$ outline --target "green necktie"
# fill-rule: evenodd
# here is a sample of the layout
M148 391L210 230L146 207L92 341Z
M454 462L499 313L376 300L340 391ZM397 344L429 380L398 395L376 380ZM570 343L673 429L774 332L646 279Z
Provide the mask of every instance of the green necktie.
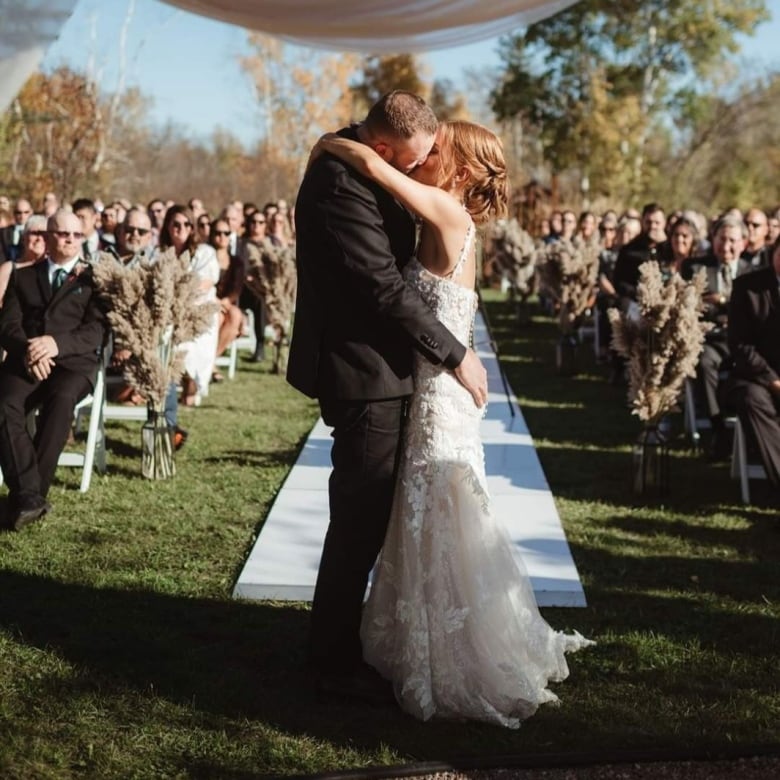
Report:
M66 270L62 268L58 268L55 272L52 283L52 289L54 293L61 287L64 282L67 275Z

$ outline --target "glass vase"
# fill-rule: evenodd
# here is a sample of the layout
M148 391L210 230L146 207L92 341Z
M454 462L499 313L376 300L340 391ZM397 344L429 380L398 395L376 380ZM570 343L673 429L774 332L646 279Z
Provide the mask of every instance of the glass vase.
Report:
M632 479L634 493L644 497L663 497L669 493L670 483L670 458L668 442L663 430L656 424L646 425L634 444L632 452Z
M566 334L562 334L556 346L556 365L558 372L561 376L574 376L577 372L577 353L578 341L576 336L571 332Z
M148 417L142 428L142 475L146 478L156 480L169 479L175 475L175 468L172 430L167 421L163 411L150 406L148 410Z

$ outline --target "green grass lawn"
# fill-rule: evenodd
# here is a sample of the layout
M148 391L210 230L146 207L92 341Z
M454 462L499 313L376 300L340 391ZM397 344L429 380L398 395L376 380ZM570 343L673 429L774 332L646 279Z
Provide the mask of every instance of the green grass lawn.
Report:
M177 477L153 484L140 478L140 425L109 424L109 474L94 478L89 494L77 493L78 471L61 469L51 496L55 512L23 533L0 533L0 778L247 778L473 756L649 748L714 749L780 741L780 697L778 690L780 520L770 505L743 507L726 467L708 465L679 444L673 454L672 491L664 505L640 505L630 493L630 444L640 429L626 408L624 390L609 386L585 348L582 373L574 378L559 378L554 369L555 326L540 316L527 328L516 328L512 307L489 293L488 308L508 376L522 406L557 503L589 601L588 609L544 610L556 628L576 628L600 644L571 658L572 677L559 687L561 707L544 707L516 733L481 724L419 723L396 711L318 702L302 667L309 612L304 604L235 602L231 589L272 502L317 415L316 408L261 365L243 364L236 380L215 386L201 408L180 412L191 438L177 457Z

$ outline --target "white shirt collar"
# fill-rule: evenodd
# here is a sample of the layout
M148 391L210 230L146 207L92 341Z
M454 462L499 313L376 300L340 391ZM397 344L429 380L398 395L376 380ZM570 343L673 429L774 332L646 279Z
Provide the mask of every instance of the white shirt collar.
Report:
M53 282L54 276L57 269L61 268L65 270L67 274L70 274L81 258L78 256L62 265L55 264L50 258L47 258L48 269L48 277L51 285Z

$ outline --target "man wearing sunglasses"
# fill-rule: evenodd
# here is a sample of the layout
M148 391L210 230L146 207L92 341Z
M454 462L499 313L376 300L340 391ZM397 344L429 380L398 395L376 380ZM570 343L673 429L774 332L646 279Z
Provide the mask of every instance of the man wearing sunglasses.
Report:
M62 450L68 438L76 403L93 389L98 363L98 354L105 335L104 315L98 306L91 270L81 257L83 234L80 219L74 214L60 209L49 220L47 226L47 257L34 265L18 270L8 288L0 314L0 344L7 352L7 358L0 368L0 466L9 489L9 522L13 530L19 530L42 517L51 507L46 498ZM35 436L31 437L26 424L27 412L39 407Z
M23 198L16 201L13 212L14 223L0 230L0 262L9 261L17 261L23 252L22 237L25 224L33 212L30 202Z
M126 265L134 265L142 259L149 259L152 248L152 224L147 212L138 208L133 208L128 211L124 221L116 230L118 255L122 263Z

